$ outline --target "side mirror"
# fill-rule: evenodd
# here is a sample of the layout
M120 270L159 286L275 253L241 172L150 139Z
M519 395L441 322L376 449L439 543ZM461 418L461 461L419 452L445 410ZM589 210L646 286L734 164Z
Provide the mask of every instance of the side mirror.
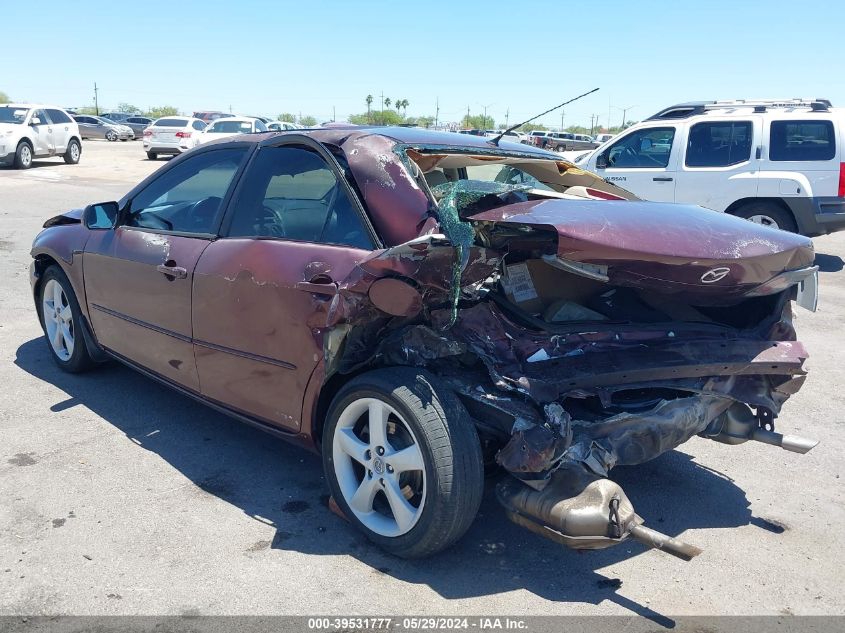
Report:
M41 119L37 117L33 117L30 121L30 125L33 126L42 124L41 123Z
M603 169L607 168L607 153L603 153L596 158L596 169Z
M116 227L119 211L119 207L117 202L106 202L87 206L84 210L82 218L86 228L93 230L109 230Z

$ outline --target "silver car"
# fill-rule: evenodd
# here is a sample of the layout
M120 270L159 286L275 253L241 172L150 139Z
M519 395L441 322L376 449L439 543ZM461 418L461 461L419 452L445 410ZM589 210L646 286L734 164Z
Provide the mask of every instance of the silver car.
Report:
M152 124L153 120L149 118L137 115L133 115L120 121L121 124L127 126L133 130L136 139L140 139L143 135L143 131Z
M109 141L127 141L135 138L135 133L131 128L125 125L119 124L106 118L92 115L75 115L74 118L78 125L82 139L105 139Z

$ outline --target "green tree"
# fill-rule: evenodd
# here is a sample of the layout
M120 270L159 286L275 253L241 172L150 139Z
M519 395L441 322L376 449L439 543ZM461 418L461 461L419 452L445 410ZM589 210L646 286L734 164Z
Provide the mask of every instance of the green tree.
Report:
M82 106L84 107L75 108L75 110L78 114L89 115L97 115L97 109L93 106Z
M475 129L495 129L495 122L493 116L475 115L465 115L462 120L462 125L464 128Z
M544 131L548 130L549 128L542 124L536 123L528 123L520 126L517 131L521 132L528 133L533 130L537 130Z
M173 116L179 114L178 108L171 106L166 105L164 106L159 106L150 108L146 113L146 116L153 119L156 119L168 116Z
M0 103L7 103L11 102L11 100L5 92L1 91L0 92Z
M140 109L133 105L128 103L123 102L118 104L116 111L118 112L132 114L140 113Z
M404 117L407 115L407 106L409 105L409 101L406 99L401 99L396 101L395 105L397 110L401 109Z
M296 116L291 113L283 113L278 115L278 120L285 122L296 123Z
M317 125L317 119L309 114L304 116L300 116L299 120L299 124L305 127L312 127Z
M371 107L373 100L373 96L370 94L368 94L365 99L365 100L367 107L367 122L368 124L371 120Z
M389 111L391 103L391 99L388 97L387 96L384 100L384 105Z

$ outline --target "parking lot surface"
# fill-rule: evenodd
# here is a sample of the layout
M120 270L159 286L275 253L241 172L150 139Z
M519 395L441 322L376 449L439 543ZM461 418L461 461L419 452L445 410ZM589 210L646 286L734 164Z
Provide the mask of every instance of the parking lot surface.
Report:
M28 284L29 246L44 220L68 208L116 199L163 163L148 161L139 143L87 142L79 166L39 159L29 171L0 170L0 501L0 614L510 614L514 615L597 614L685 615L690 614L844 614L845 602L841 588L845 509L842 480L845 396L845 233L814 239L821 269L820 308L815 314L796 308L798 335L810 351L808 381L777 419L777 431L820 439L820 445L804 456L751 442L734 448L698 438L648 464L612 471L648 525L705 549L689 564L633 543L606 550L579 554L533 535L507 521L489 487L478 518L458 545L433 559L406 562L382 553L327 508L327 491L319 458L232 420L115 363L84 375L65 375L52 363L35 314Z

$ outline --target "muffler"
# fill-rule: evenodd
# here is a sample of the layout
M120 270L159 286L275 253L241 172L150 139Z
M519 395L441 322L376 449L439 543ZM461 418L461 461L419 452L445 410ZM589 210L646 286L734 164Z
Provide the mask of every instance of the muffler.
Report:
M760 428L756 416L746 405L735 403L727 410L711 422L701 434L702 436L715 441L731 445L736 445L751 440L779 447L788 451L805 454L818 444L817 440L782 434Z
M550 482L543 490L535 490L510 477L498 484L496 490L498 499L505 509L509 519L515 523L547 538L571 548L592 550L610 547L631 538L649 547L661 550L687 561L701 553L700 549L643 526L643 519L636 514L631 503L620 486L609 479L593 479L584 485L584 479L566 470L561 470L554 473Z

